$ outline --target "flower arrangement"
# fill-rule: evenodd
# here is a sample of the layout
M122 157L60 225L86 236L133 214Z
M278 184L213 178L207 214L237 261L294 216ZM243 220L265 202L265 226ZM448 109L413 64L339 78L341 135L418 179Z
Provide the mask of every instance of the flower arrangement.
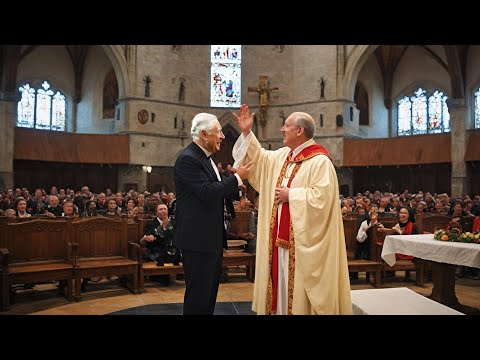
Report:
M480 231L476 231L475 233L469 232L461 232L457 229L445 230L441 229L435 231L434 235L434 239L442 241L459 242L471 243L475 243L480 244Z

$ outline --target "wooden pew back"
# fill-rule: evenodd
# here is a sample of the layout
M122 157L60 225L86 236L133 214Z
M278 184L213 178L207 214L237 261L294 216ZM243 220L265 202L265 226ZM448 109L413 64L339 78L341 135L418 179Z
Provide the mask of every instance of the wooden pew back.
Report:
M6 224L6 240L5 247L9 252L9 264L37 261L49 261L56 260L60 261L65 260L70 261L71 255L68 246L69 241L70 223L66 221L36 219L28 222L12 223Z
M354 259L355 257L356 238L357 232L357 217L344 217L343 220L345 240L346 247L347 253L347 259Z
M75 221L72 225L73 241L78 244L78 258L81 259L118 256L128 258L127 223L127 219L120 220L103 217L91 217Z
M436 229L446 229L450 221L450 217L446 215L433 214L427 215L423 214L416 217L416 221L418 230L420 234L427 232L428 233L434 233ZM417 224L417 219L419 220Z

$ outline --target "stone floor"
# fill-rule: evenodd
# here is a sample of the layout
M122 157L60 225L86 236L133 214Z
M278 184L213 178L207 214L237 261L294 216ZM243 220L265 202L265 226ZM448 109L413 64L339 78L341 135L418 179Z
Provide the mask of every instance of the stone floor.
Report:
M103 279L97 282L89 282L87 290L82 296L82 302L69 302L63 297L57 294L56 287L52 284L36 285L33 289L17 290L16 301L9 311L0 313L0 315L23 315L27 314L42 315L94 315L115 314L125 315L132 314L137 315L156 314L181 314L181 305L183 301L184 289L184 282L175 279L175 275L171 275L171 283L168 287L156 282L147 280L145 284L147 292L139 295L134 295L120 286L118 280L111 280ZM253 284L245 278L245 273L243 267L234 267L229 269L230 281L220 284L215 314L255 314L250 310L253 292ZM456 286L456 294L460 303L471 307L480 308L480 280L464 279L457 279ZM430 281L422 287L416 286L413 281L404 281L402 272L397 272L397 277L388 279L383 283L383 287L407 287L422 295L430 295L433 285ZM360 273L360 278L351 282L351 290L373 288L370 284L365 283L364 277Z

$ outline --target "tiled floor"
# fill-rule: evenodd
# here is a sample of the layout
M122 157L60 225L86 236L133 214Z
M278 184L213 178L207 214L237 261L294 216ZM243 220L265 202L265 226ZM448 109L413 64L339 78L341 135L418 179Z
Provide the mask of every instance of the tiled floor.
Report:
M104 279L96 283L88 283L88 291L83 294L82 302L69 302L63 297L57 294L55 286L51 284L37 285L34 289L21 291L16 295L16 303L12 305L10 311L0 313L0 315L30 314L41 315L80 315L125 314L153 314L157 315L181 313L184 291L184 282L177 280L172 274L170 286L164 286L154 281L146 281L147 292L139 295L133 295L119 285L118 280L108 281ZM215 314L254 314L251 310L251 304L253 292L253 283L246 280L241 268L231 268L229 282L220 284ZM460 303L473 307L480 308L480 280L462 279L457 279L456 286L456 294ZM388 279L382 287L407 287L422 295L430 295L433 285L430 281L423 287L416 286L413 281L406 282L401 278L402 273L398 271L396 279ZM372 285L366 284L360 273L360 279L352 281L351 286L352 290L372 288Z

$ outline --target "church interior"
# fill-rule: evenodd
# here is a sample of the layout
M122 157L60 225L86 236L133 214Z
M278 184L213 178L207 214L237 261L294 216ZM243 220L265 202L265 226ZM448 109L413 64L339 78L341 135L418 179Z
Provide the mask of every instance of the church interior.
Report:
M417 205L430 195L430 209L445 193L448 199L461 200L465 217L479 216L480 204L480 86L480 45L177 45L0 45L0 175L0 209L12 208L16 197L23 196L25 188L32 198L40 188L47 197L53 187L64 190L60 202L71 195L71 201L87 187L88 196L120 193L124 200L131 194L145 194L145 207L150 194L163 198L174 192L173 167L177 156L191 141L190 131L193 117L202 111L217 115L225 137L220 150L211 157L225 169L233 164L232 149L241 131L232 114L244 103L255 113L253 131L265 149L276 150L283 146L281 129L287 117L295 111L307 112L315 119L316 131L314 140L328 150L337 172L341 206L355 214L356 198L365 198L380 203L380 197L400 197ZM122 276L93 276L81 297L59 293L56 278L33 285L9 286L8 267L2 261L2 299L11 303L0 315L38 314L55 315L152 314L178 314L185 286L180 272L170 272L168 286L140 271L142 291L126 289ZM218 314L253 314L250 309L253 293L252 276L247 275L254 265L246 260L230 265L220 286ZM404 276L404 270L382 272L381 288L407 287L418 294L428 296L434 287L430 267L421 267L422 281L418 281L419 264L414 264ZM461 304L480 310L479 269L456 273L455 295ZM236 234L247 234L256 190L248 186L244 204L237 204ZM375 285L365 272L359 270L359 276L351 278L351 290L373 289ZM0 250L10 245L7 220L0 224ZM129 224L127 237L142 237L142 227Z

